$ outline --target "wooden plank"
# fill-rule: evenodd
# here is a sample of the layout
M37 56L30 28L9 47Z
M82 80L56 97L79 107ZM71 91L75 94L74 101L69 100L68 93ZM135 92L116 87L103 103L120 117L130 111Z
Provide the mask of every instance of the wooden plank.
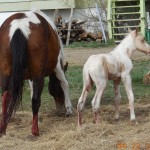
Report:
M140 19L126 19L122 20L111 20L113 21L118 22L122 22L135 21L140 21Z
M129 6L120 6L112 7L113 9L120 8L138 8L139 7L140 9L140 5L131 5Z
M54 0L0 0L0 12L4 12L17 11L32 10L34 8L43 10L56 9L67 9L73 7L71 8L75 8L75 0L69 0L67 4L63 1L65 0L58 0L60 1Z
M112 20L111 15L111 0L108 0L107 9L108 9L107 14L108 28L109 38L112 39L112 32L111 25L112 27L111 18Z
M112 0L112 2L117 2L130 1L140 1L138 0Z
M114 15L127 15L136 14L140 14L140 12L128 12L126 13L114 13Z
M136 26L124 26L112 27L112 29L123 28L128 28L128 27L132 28L141 27L140 25Z
M129 33L114 33L113 35L115 36L126 35Z

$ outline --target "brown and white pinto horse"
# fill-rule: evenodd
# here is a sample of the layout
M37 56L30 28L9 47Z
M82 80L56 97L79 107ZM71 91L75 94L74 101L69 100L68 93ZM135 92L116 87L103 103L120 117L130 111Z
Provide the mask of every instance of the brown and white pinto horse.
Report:
M1 26L0 31L0 84L2 91L2 116L0 124L0 134L2 135L6 133L6 129L12 115L13 111L15 111L21 101L22 97L22 93L24 82L24 80L28 79L33 81L32 109L33 115L32 130L32 134L35 136L39 135L38 122L38 113L41 102L41 94L43 89L44 83L44 77L49 76L49 92L54 98L57 104L64 105L64 102L67 110L66 114L72 114L72 108L69 96L68 87L68 83L65 77L64 73L63 54L63 50L62 45L57 33L54 25L50 19L45 14L40 11L28 11L30 12L18 13L14 14L7 18ZM55 83L52 79L57 80Z

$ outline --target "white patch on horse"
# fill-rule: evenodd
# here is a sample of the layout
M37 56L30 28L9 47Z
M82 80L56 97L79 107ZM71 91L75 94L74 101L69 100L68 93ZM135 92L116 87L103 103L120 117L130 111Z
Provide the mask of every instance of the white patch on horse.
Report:
M51 18L46 15L46 14L39 10L33 10L34 13L37 13L47 20L47 21L52 27L56 32L56 27L54 23L51 19Z
M29 85L31 92L31 100L33 96L33 81L29 80L27 81L29 81Z
M56 74L56 76L60 81L61 86L64 93L65 99L65 103L66 111L67 109L66 115L72 114L72 105L70 101L69 92L68 94L69 87L68 82L65 77L64 72L62 69L62 67L60 63L62 61L60 61L62 57L60 52L59 54L57 64L55 70L54 70Z
M35 24L39 24L40 22L40 21L37 17L33 12L25 12L24 14L28 17L26 17L22 19L16 19L11 22L10 32L9 34L10 40L11 40L14 33L17 29L19 29L23 32L24 36L28 39L30 33L29 24L31 22Z

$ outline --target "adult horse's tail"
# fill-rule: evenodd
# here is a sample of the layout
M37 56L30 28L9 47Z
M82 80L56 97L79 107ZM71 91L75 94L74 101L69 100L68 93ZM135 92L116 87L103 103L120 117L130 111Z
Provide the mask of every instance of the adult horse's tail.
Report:
M20 29L16 29L16 30L13 35L10 42L10 48L12 52L12 65L11 78L10 83L9 90L11 94L11 98L12 97L7 109L7 116L8 122L10 118L14 109L16 110L16 109L19 105L22 99L22 95L24 80L25 70L27 66L28 61L27 56L27 40L23 33Z

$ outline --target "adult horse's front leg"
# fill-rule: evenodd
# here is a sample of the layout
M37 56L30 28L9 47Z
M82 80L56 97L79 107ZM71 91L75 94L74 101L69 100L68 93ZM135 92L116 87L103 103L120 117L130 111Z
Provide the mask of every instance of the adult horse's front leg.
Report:
M60 63L58 63L55 70L56 76L59 80L63 91L64 92L65 102L65 106L67 110L66 115L68 115L72 114L72 105L70 100L69 93L68 83L64 74L64 71L63 71L61 66Z
M124 84L127 95L129 102L130 113L130 117L131 121L136 121L136 119L134 109L134 97L132 89L131 79L130 75L129 75L122 77L122 81Z
M38 113L41 103L41 94L43 89L44 83L44 79L42 78L43 79L38 79L33 81L33 90L32 105L32 111L33 115L32 126L32 134L33 136L37 136L39 135L38 120Z

